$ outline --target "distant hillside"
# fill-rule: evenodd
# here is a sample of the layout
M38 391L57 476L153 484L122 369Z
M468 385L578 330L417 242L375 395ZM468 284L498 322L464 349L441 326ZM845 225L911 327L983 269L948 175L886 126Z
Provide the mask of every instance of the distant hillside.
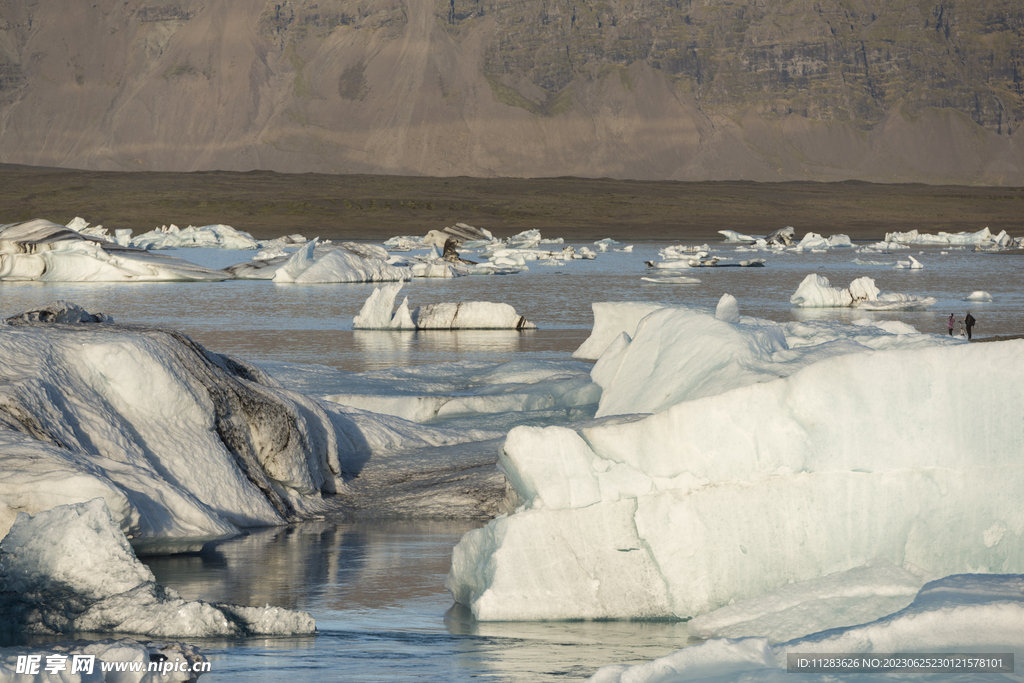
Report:
M299 172L542 177L563 175L644 179L858 180L1024 186L1024 5L1018 0L772 0L272 0L96 0L90 3L38 0L0 3L0 162L106 170L269 170Z

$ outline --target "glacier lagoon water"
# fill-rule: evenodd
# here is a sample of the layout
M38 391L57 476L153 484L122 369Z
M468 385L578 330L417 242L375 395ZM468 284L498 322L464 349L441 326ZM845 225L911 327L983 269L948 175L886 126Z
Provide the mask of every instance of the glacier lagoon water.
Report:
M858 254L849 248L820 253L738 253L733 245L711 244L716 253L733 259L766 258L766 268L700 268L684 273L702 280L698 285L652 284L640 278L666 275L645 265L664 244L644 243L631 253L601 252L595 260L552 265L531 261L529 271L517 275L412 281L402 289L412 305L450 301L478 300L507 302L541 328L530 332L501 331L412 333L353 331L350 323L374 285L277 285L267 282L107 284L99 283L3 283L3 316L64 299L110 314L118 321L176 327L213 350L258 362L281 361L317 363L352 371L467 360L500 362L515 358L564 359L589 335L591 301L652 301L713 307L723 293L736 295L742 313L775 320L901 320L924 332L945 333L948 313L961 317L970 309L978 320L977 337L1024 334L1024 293L1020 288L1024 259L1014 255L980 254L957 248L919 247L890 254ZM258 530L191 555L147 559L159 581L190 597L244 604L275 604L313 612L321 632L315 637L198 642L215 665L207 680L289 681L294 680L399 681L489 679L499 681L580 680L604 664L646 661L686 644L686 625L672 622L582 622L527 624L478 624L452 602L442 586L452 547L474 522L327 520L281 529ZM793 309L788 298L811 271L827 277L838 287L866 274L883 291L936 297L938 303L925 312L868 312L846 309ZM172 254L215 268L249 259L254 253L180 249ZM925 265L922 270L896 270L892 265L911 254ZM991 293L991 303L963 301L974 289ZM854 258L884 265L857 265Z

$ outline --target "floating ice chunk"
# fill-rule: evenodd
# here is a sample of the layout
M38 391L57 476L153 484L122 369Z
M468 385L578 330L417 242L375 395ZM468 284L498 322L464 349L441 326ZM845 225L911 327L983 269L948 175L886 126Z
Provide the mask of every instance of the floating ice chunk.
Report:
M39 634L70 633L78 631L134 633L159 637L199 637L315 633L314 619L307 613L272 607L258 608L185 601L173 590L157 585L151 571L139 561L119 527L111 518L102 497L88 502L54 508L31 517L22 512L0 545L0 605L0 621L9 629Z
M349 242L339 244L323 243L315 238L290 255L280 256L267 259L258 259L229 267L225 271L241 279L270 279L275 282L304 284L354 282L384 282L408 280L413 276L409 268L394 266L388 263L389 256L383 247Z
M791 246L795 238L795 228L791 226L788 226L777 230L768 235L765 240L768 245L776 245Z
M978 290L974 291L964 299L965 301L980 302L989 302L993 301L992 295L985 291Z
M667 277L655 278L646 277L642 277L641 280L658 284L700 284L701 280L697 278L682 276L671 276Z
M422 246L434 246L441 250L449 239L454 239L459 246L475 242L489 242L493 240L493 236L488 230L463 223L457 223L453 226L446 227L440 230L431 230L422 240Z
M402 285L398 284L375 289L353 321L353 328L358 329L429 330L537 329L535 325L519 315L511 305L502 303L474 302L427 304L410 311L407 298L395 314L390 314Z
M0 280L32 280L48 282L187 281L218 281L231 278L229 274L199 266L177 258L150 253L143 250L124 247L114 242L78 232L48 221L37 219L23 223L0 226Z
M937 299L897 293L880 294L872 278L862 277L853 281L848 288L842 289L832 287L826 277L812 273L806 276L790 299L791 303L797 307L814 308L831 308L852 307L868 310L920 310L935 304Z
M228 225L216 224L198 227L192 226L182 229L172 224L137 236L131 239L130 244L135 247L145 249L200 248L214 248L244 250L259 248L259 243L248 233L237 230Z
M403 302L397 312L393 313L395 300L402 287L402 283L394 283L375 289L353 320L353 329L398 329L415 330L416 326L411 317L409 311L407 297Z
M724 235L726 243L751 243L755 242L757 238L745 234L730 230L719 230L718 233Z
M899 260L895 266L895 269L923 269L924 266L912 256L908 256L908 260Z
M592 306L594 321L591 334L572 355L572 358L592 360L597 360L614 340L623 332L631 336L635 333L638 323L651 312L665 307L665 304L637 302L594 302Z
M427 304L419 307L411 314L417 329L426 330L490 329L536 329L536 325L519 315L511 305L503 303L476 302Z

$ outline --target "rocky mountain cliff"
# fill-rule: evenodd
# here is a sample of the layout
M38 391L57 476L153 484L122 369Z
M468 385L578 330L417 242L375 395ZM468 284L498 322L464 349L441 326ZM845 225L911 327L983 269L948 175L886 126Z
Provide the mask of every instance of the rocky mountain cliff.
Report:
M0 162L113 170L227 170L537 177L565 175L651 179L842 180L1022 185L1024 176L1024 7L1019 0L409 0L96 0L90 3L32 0L0 3Z

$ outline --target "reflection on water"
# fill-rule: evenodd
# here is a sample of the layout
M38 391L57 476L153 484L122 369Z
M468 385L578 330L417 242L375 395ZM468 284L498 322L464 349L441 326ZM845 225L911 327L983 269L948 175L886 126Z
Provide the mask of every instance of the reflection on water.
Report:
M236 641L197 641L214 665L209 680L290 681L295 680L394 681L466 681L483 677L496 681L545 681L555 677L585 678L604 663L642 661L671 652L687 642L686 625L678 622L611 622L477 623L465 609L455 605L443 587L453 545L476 523L445 521L332 522L320 521L273 529L257 530L242 538L216 543L193 555L144 558L159 582L178 590L184 597L253 605L273 604L309 611L315 616L319 632L315 637L261 638Z

